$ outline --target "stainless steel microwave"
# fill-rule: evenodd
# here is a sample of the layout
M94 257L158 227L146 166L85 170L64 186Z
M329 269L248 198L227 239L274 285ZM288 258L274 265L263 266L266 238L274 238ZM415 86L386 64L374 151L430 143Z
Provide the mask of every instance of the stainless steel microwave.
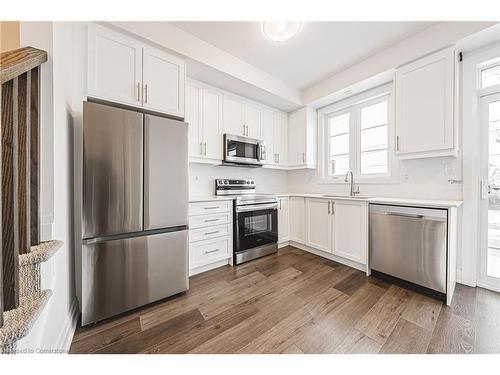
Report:
M228 134L224 134L224 163L238 164L252 166L261 166L265 164L266 158L266 148L265 143L263 140L242 136Z

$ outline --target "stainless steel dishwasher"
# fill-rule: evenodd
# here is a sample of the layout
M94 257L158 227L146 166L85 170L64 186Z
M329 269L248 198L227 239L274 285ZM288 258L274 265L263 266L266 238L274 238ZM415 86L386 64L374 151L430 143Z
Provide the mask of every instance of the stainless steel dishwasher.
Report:
M442 299L446 297L447 243L447 209L437 209L410 207L370 204L369 213L369 241L370 267L374 276L386 276L415 284L418 290Z

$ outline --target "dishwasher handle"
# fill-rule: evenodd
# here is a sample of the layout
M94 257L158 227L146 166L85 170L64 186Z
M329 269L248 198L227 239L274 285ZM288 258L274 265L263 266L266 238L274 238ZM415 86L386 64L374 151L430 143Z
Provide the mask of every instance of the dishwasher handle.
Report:
M411 218L416 218L421 219L424 217L423 215L415 214L400 213L394 212L386 212L383 214L391 216L395 216Z

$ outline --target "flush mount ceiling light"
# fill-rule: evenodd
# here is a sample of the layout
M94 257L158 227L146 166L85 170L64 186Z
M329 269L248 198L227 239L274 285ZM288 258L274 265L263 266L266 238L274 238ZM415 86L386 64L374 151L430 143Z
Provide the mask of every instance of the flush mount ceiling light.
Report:
M303 22L271 22L263 21L261 27L262 27L262 31L265 37L274 42L283 42L291 39L301 31L303 26Z

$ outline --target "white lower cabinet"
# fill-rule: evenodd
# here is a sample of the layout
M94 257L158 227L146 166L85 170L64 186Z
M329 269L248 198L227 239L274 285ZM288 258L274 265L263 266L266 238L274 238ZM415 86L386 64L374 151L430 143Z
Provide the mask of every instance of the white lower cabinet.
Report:
M278 244L289 241L289 197L278 197Z
M202 202L190 203L189 208L189 274L192 275L212 269L229 263L232 255L232 243L233 245L232 228L233 223L232 216L232 202L229 200L214 202Z
M333 254L359 263L366 264L367 260L368 238L368 203L364 202L350 201L332 201L332 215L333 219L331 228L332 238L332 246L331 250Z
M289 218L290 240L301 244L305 244L305 214L305 199L302 197L289 197Z
M305 245L363 265L367 264L368 240L368 203L360 201L338 200L331 200L319 198L305 198L305 215L300 215L300 200L304 198L291 197L290 223L291 233L295 229L296 236L290 236L290 240L301 243L300 220L299 215L305 218ZM296 223L292 229L292 223ZM292 205L292 198L295 203Z
M332 217L330 214L332 202L328 200L308 198L305 205L306 217L306 229L305 234L306 245L326 252L331 252L331 225Z

